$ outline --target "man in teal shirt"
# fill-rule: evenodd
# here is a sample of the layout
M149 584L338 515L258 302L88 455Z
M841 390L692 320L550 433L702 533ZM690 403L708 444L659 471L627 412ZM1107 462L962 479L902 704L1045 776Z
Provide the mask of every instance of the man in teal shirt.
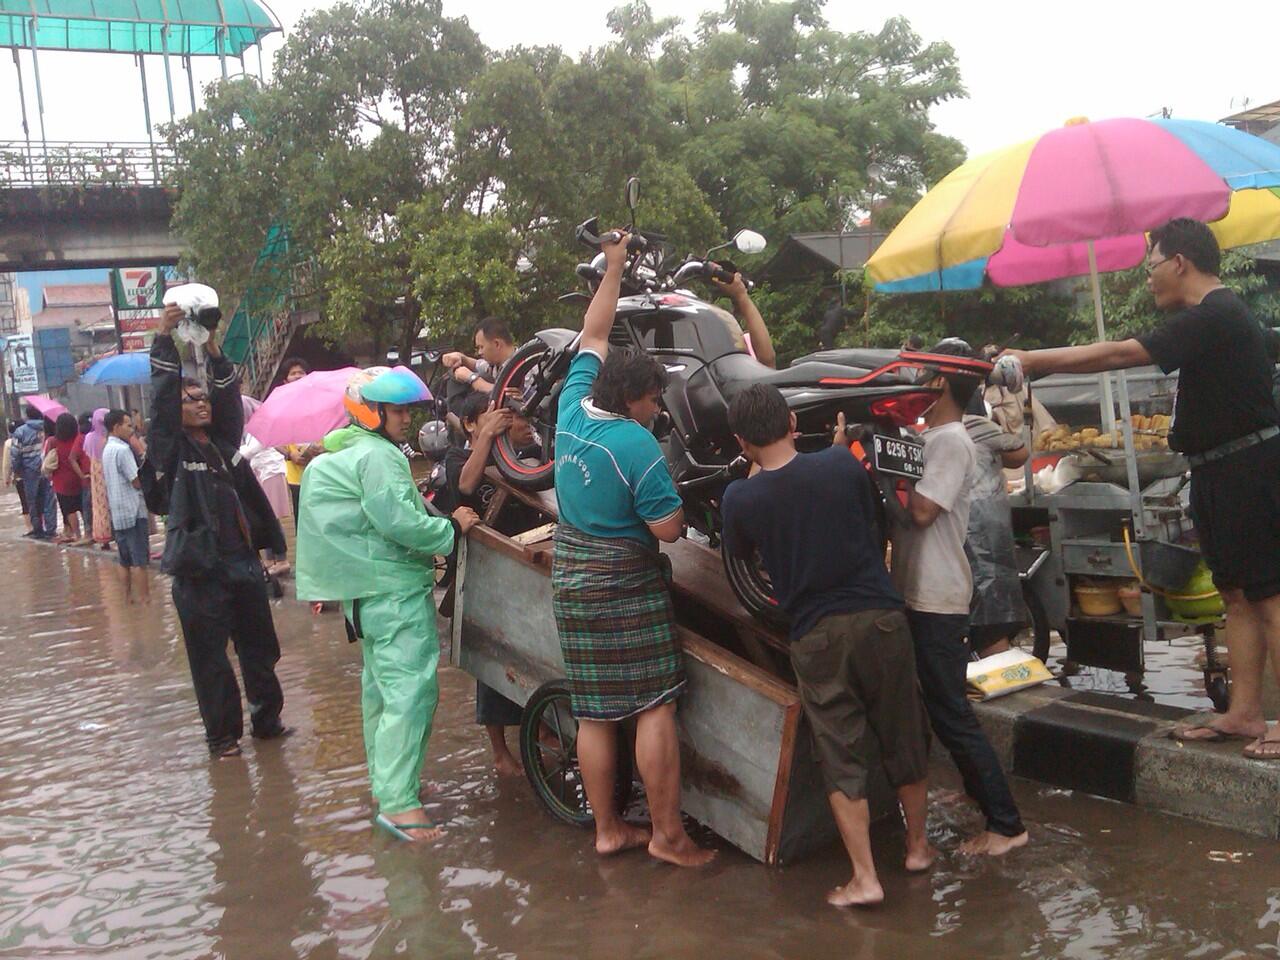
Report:
M432 592L436 555L447 555L479 518L470 508L458 508L451 519L430 515L413 480L408 461L398 445L406 439L412 415L411 404L430 398L424 383L406 368L375 367L355 374L347 389L346 407L354 423L325 437L326 454L312 462L303 476L297 546L297 598L341 601L350 627L363 646L362 709L366 752L373 795L380 809L374 822L401 840L435 840L442 832L427 820L419 796L419 780L438 697L436 671L439 649Z
M665 524L682 513L682 502L674 486L657 440L647 427L630 416L611 412L591 397L604 362L599 354L583 346L571 365L560 396L556 437L556 486L561 519L589 535L606 538L624 537L651 546L656 538L649 524ZM656 373L641 366L640 376L648 375L660 386ZM650 368L658 365L649 358L642 356Z
M607 269L585 317L578 351L560 394L557 423L555 480L559 509L552 570L553 604L578 733L577 748L583 783L595 817L597 853L605 855L644 845L658 859L684 866L705 865L714 854L697 846L684 830L680 814L680 757L674 705L685 684L670 595L656 541L675 541L683 534L683 510L660 448L650 429L667 376L661 364L640 351L609 349L608 338L618 300L628 237L604 247ZM614 806L618 721L631 718L636 721L636 759L651 811L652 833L622 820Z

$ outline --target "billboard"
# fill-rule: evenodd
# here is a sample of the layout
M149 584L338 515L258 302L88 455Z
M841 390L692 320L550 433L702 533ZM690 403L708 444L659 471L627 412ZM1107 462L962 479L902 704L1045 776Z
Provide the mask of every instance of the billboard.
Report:
M133 310L153 308L162 308L165 283L163 267L149 267L119 268L111 271L111 281L113 305L116 310Z
M159 327L162 316L162 311L152 312L130 312L121 314L118 321L121 334L125 336L145 334L155 331Z
M36 358L30 334L8 336L5 351L5 363L10 379L9 389L20 394L37 392L39 387Z

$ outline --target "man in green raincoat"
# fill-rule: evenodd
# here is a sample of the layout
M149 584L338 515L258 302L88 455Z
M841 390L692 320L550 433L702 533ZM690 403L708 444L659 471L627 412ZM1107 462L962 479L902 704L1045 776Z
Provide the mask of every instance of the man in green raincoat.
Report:
M399 447L409 432L412 404L430 398L424 383L406 368L373 367L353 375L344 402L353 424L328 435L323 442L327 454L310 463L303 476L297 547L297 598L341 601L347 621L363 648L362 707L365 746L373 795L380 809L374 822L398 838L413 841L436 839L442 832L427 820L419 795L419 780L438 696L436 671L439 649L433 601L434 556L448 554L479 518L471 509L459 508L450 519L429 514L413 481L408 461Z

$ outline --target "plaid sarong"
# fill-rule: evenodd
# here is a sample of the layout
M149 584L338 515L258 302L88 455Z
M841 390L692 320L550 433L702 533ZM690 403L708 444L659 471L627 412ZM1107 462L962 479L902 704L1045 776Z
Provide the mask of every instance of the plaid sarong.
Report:
M555 534L552 571L553 605L575 718L618 721L675 699L681 692L685 681L672 604L660 553L630 539L594 537L561 522Z

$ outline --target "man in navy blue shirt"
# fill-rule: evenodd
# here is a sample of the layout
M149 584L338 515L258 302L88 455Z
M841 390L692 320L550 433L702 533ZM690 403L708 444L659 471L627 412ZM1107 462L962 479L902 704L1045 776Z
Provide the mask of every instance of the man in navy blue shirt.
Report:
M798 454L793 438L797 423L776 386L757 383L734 398L729 411L730 424L745 455L760 468L750 478L731 483L723 499L724 549L744 554L755 548L761 556L783 609L792 619L790 654L803 707L809 722L833 813L853 865L853 879L828 893L828 902L838 906L869 906L884 900L871 852L866 784L869 759L874 740L891 784L896 788L906 822L906 870L914 872L929 869L935 855L925 836L927 800L927 721L917 687L913 646L901 599L888 577L876 528L872 486L864 468L849 450L841 413L832 447L820 453Z

